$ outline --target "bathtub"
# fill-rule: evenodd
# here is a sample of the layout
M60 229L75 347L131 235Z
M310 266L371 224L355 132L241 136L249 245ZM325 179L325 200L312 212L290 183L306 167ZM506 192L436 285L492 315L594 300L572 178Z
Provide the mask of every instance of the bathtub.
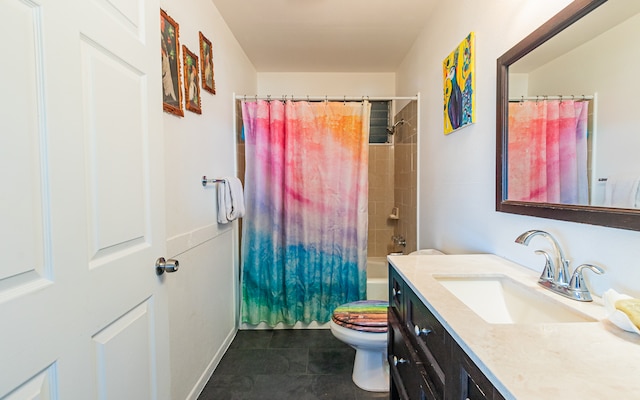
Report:
M388 265L386 257L369 257L367 260L367 300L383 300L388 301Z
M386 257L367 257L367 300L383 300L388 301L388 262ZM434 249L423 249L410 253L412 255L445 255L441 251Z

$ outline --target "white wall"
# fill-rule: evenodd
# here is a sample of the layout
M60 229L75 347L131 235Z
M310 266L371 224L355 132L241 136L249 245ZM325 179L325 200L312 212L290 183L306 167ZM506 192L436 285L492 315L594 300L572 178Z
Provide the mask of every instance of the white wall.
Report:
M201 90L202 104L202 116L186 110L183 118L164 113L163 119L165 142L167 247L169 256L180 260L180 271L167 277L170 307L170 332L172 384L171 399L195 399L213 371L236 332L237 282L237 227L217 224L215 216L217 206L215 184L203 189L200 181L203 174L212 177L235 175L235 139L233 128L233 92L256 92L256 72L210 0L194 0L187 2L176 0L161 0L161 6L179 25L179 41L199 56L199 30L212 42L216 95Z
M258 95L271 95L275 100L285 95L306 96L304 95L315 96L323 95L332 96L382 96L395 96L395 73L302 73L290 72L276 73L271 72L267 73L258 73ZM247 93L248 95L257 93Z
M497 254L536 270L541 270L544 261L533 253L534 248L549 248L543 239L537 239L528 247L515 244L514 239L525 230L535 228L546 230L558 237L574 267L580 263L592 263L602 266L606 271L606 275L593 277L586 274L595 293L601 293L609 287L640 297L640 267L636 262L640 257L640 232L629 231L495 212L495 145L496 59L511 47L569 3L569 0L544 0L521 2L509 0L490 0L479 2L464 0L452 0L440 3L397 73L397 94L401 96L420 92L422 121L419 153L421 161L419 212L420 247L435 247L450 253L484 252ZM443 136L442 61L471 30L476 32L476 81L477 123L447 136Z

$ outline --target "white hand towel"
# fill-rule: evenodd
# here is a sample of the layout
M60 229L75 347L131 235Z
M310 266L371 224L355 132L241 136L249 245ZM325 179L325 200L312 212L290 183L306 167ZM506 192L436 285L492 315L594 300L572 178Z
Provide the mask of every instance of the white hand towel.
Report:
M640 174L619 174L608 177L605 188L605 206L624 208L635 208L640 184Z
M228 223L238 218L244 217L245 209L242 184L238 178L234 177L225 177L223 182L218 183L218 214L217 219L219 223L224 224Z

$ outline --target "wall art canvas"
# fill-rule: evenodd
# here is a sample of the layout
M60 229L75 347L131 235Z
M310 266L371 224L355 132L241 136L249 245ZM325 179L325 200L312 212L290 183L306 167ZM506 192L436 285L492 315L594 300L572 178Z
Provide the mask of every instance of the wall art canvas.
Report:
M216 93L214 76L213 55L211 40L210 42L201 32L199 32L200 40L200 50L201 68L202 88L210 93L215 95Z
M180 116L184 116L182 105L182 95L180 78L179 37L179 26L165 11L161 9L161 44L162 78L163 106L163 111Z
M184 80L186 104L186 109L195 113L201 114L201 104L199 80L199 71L198 56L191 52L187 47L183 45L183 56L184 76Z
M443 61L444 105L444 134L448 134L475 122L475 44L475 33L471 32Z

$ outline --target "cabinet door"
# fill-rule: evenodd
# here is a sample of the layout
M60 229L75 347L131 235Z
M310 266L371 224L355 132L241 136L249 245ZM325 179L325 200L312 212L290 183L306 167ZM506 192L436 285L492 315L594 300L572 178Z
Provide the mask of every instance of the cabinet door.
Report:
M452 365L452 373L453 383L451 386L451 399L470 400L503 400L503 398L490 381L460 347L454 341L452 344L452 351L454 358Z

